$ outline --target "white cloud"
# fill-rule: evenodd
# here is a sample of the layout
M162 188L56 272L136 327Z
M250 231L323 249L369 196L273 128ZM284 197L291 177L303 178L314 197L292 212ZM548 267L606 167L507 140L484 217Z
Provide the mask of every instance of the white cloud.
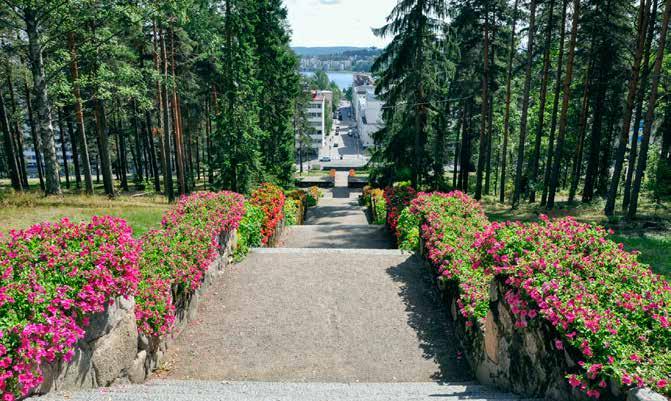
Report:
M289 12L289 22L293 31L292 40L292 46L368 46L385 47L391 38L377 38L370 29L384 25L387 16L396 4L397 0L287 0L286 5Z

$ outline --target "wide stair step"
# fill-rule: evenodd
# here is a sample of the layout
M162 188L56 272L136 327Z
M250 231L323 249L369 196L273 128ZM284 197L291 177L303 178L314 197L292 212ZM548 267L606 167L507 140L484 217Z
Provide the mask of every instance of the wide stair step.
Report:
M72 394L66 399L74 401L149 401L157 400L176 401L289 401L428 401L442 400L453 401L459 400L482 401L504 401L523 400L519 397L508 393L497 392L480 385L467 383L461 384L441 384L433 382L411 383L312 383L192 381L156 380L143 385L133 386L124 385L106 389L96 389ZM57 394L52 394L40 399L47 400L64 399Z
M285 230L278 247L287 248L341 248L352 249L356 248L379 249L389 249L393 245L390 237L385 227L365 224L357 224L353 225L314 225L292 226Z

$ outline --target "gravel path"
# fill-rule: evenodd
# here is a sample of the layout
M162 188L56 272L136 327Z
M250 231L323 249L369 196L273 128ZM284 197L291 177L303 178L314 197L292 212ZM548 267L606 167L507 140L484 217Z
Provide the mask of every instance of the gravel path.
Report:
M235 381L348 382L397 382L462 381L471 379L465 361L459 359L447 313L433 293L430 276L415 257L397 252L368 254L364 251L351 254L342 252L287 250L276 249L271 252L252 252L243 263L235 266L211 287L199 307L199 318L184 331L168 354L168 379L231 380Z

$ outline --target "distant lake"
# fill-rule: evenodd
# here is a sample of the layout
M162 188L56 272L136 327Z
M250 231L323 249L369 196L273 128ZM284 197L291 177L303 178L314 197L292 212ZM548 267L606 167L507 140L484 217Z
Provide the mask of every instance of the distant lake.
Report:
M327 76L329 77L329 81L334 81L343 91L352 86L353 80L353 74L345 72L327 72ZM301 73L307 77L310 77L314 75L314 72L310 71L302 71Z

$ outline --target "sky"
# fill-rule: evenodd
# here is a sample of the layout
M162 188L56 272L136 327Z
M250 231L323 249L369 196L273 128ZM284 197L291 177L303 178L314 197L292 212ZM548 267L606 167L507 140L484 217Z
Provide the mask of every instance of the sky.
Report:
M378 38L372 32L370 28L384 26L386 17L396 4L398 0L285 0L289 15L289 22L293 31L292 40L292 46L304 46L313 47L332 46L383 47L390 42L390 38Z

